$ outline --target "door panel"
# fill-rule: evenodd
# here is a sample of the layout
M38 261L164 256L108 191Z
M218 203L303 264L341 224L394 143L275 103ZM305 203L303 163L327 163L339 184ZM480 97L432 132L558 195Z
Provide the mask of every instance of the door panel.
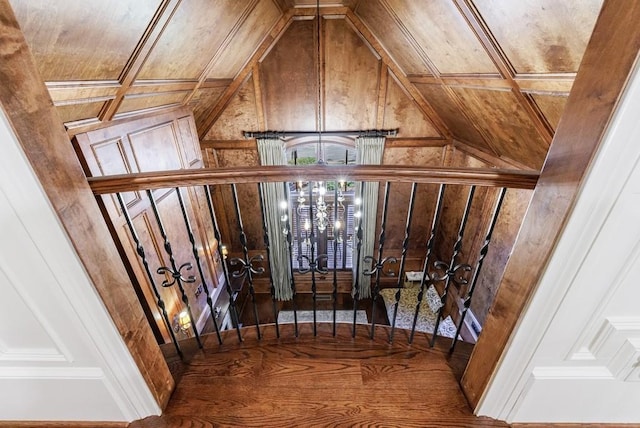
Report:
M203 167L202 157L192 114L188 109L180 108L163 114L111 124L107 127L76 135L74 139L75 148L88 176L96 176L179 169L194 169ZM170 337L168 328L173 328L179 339L191 334L175 328L176 317L185 307L177 284L162 288L163 281L170 283L173 279L170 273L157 274L159 267L173 267L148 196L146 192L127 192L122 195L146 258L156 289L165 303L170 322L167 326L158 307L154 290L143 263L137 252L135 243L115 195L102 196L101 201L113 234L129 269L131 279L159 342L167 342ZM222 287L218 287L221 268L203 188L180 189L194 237L195 245L202 269L201 276L175 189L159 189L153 191L153 196L172 251L176 268L188 262L192 268L181 270L183 277L194 276L195 282L182 284L195 321L201 329L209 314L205 293L198 289L204 281L215 302Z

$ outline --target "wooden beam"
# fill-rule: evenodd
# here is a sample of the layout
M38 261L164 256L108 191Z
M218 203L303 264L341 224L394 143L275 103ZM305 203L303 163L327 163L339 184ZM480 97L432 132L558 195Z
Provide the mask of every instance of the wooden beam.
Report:
M116 94L113 100L107 103L100 113L98 118L102 121L110 121L115 115L126 94L138 75L151 51L159 39L180 4L181 0L163 0L161 4L124 68L119 79L121 85Z
M518 102L528 115L539 134L548 146L553 138L553 131L549 126L543 115L533 101L525 96L514 79L515 72L485 23L480 14L470 0L455 0L455 4L473 32L481 43L501 74L509 84Z
M451 141L445 138L437 137L433 137L415 138L407 137L405 138L390 138L386 139L385 144L385 148L402 148L425 147L438 147L446 145L451 143Z
M203 140L199 143L202 149L227 150L257 150L257 144L255 139L248 140Z
M542 171L492 307L461 383L463 389L472 407L477 407L522 312L534 292L567 220L593 157L597 150L638 56L640 45L640 2L629 2L625 0L606 0L604 4L585 53L563 116ZM606 74L602 69L602 64L606 64Z
M419 183L436 183L508 187L513 188L534 189L538 176L537 172L493 169L431 167L427 168L398 166L367 165L337 166L317 165L319 166L260 166L249 168L226 168L166 171L117 175L88 178L90 185L95 194L105 194L128 191L200 185L212 185L238 183L252 183L297 181L301 179L319 181L340 178L350 181L379 181Z
M46 85L50 96L55 105L81 104L93 102L97 100L110 99L114 98L120 86L119 81L63 81L59 82L47 82Z
M68 236L87 273L105 305L148 386L161 408L167 404L174 382L137 299L126 270L96 201L88 185L83 171L40 75L8 0L0 0L0 99L0 106L6 115L31 166Z
M532 75L517 75L514 79L522 91L531 94L554 95L559 95L568 96L572 88L575 78L575 73L568 73L560 75L540 75L536 74Z

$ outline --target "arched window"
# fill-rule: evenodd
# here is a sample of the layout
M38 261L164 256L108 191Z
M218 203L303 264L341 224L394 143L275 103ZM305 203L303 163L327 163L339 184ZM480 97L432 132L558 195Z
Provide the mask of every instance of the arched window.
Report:
M315 237L314 259L325 254L326 258L318 259L319 266L333 270L334 264L339 269L351 270L352 266L352 246L354 230L354 216L359 215L358 202L354 196L354 182L343 182L337 176L335 181L316 182L302 181L289 183L289 202L293 243L293 251L294 265L301 269L308 268L311 257L311 236ZM287 157L289 165L312 165L316 164L341 165L355 164L355 151L352 139L351 144L340 142L324 142L320 144L315 141L310 141L287 144ZM313 234L311 229L313 223Z

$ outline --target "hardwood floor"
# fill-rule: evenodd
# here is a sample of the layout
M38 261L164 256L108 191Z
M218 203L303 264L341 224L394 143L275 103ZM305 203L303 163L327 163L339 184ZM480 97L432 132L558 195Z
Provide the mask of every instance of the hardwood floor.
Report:
M206 335L204 350L184 346L186 357L177 387L163 415L134 422L129 428L208 427L352 427L507 427L501 422L473 416L458 386L458 381L469 357L471 346L464 343L452 357L447 354L445 340L433 349L428 347L428 335L418 333L412 346L407 344L408 332L397 330L393 344L388 343L390 328L383 326L378 327L374 340L369 339L369 326L358 326L355 339L351 337L351 324L339 324L336 337L331 335L331 324L319 324L317 337L313 337L312 324L300 324L299 338L294 337L292 324L281 325L281 338L277 340L274 325L262 326L263 338L258 342L253 325L243 329L243 343L238 343L235 330L223 332L224 345L218 345L214 335Z

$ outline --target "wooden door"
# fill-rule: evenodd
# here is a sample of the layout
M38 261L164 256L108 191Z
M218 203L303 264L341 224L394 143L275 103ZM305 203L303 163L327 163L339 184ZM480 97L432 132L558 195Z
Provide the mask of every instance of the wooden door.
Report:
M73 142L88 177L153 171L202 168L202 156L192 113L187 109L181 108L157 115L115 123L103 128L76 135ZM162 287L163 280L170 283L173 279L169 273L159 274L157 268L173 266L147 192L126 192L122 196L148 263L152 279L148 275L116 196L106 195L101 197L103 211L122 255L139 298L159 342L167 342L170 336L167 328L173 328L178 338L190 335L192 331L181 331L177 326L177 315L186 308L177 285ZM184 276L194 275L196 282L183 284L196 325L201 332L210 312L202 285L205 283L215 302L222 287L218 287L221 268L203 188L157 189L152 194L177 267L189 262L191 270L181 270ZM203 275L200 274L178 197L178 190L182 196L195 239L195 245ZM164 302L170 322L168 327L160 312L151 280Z

